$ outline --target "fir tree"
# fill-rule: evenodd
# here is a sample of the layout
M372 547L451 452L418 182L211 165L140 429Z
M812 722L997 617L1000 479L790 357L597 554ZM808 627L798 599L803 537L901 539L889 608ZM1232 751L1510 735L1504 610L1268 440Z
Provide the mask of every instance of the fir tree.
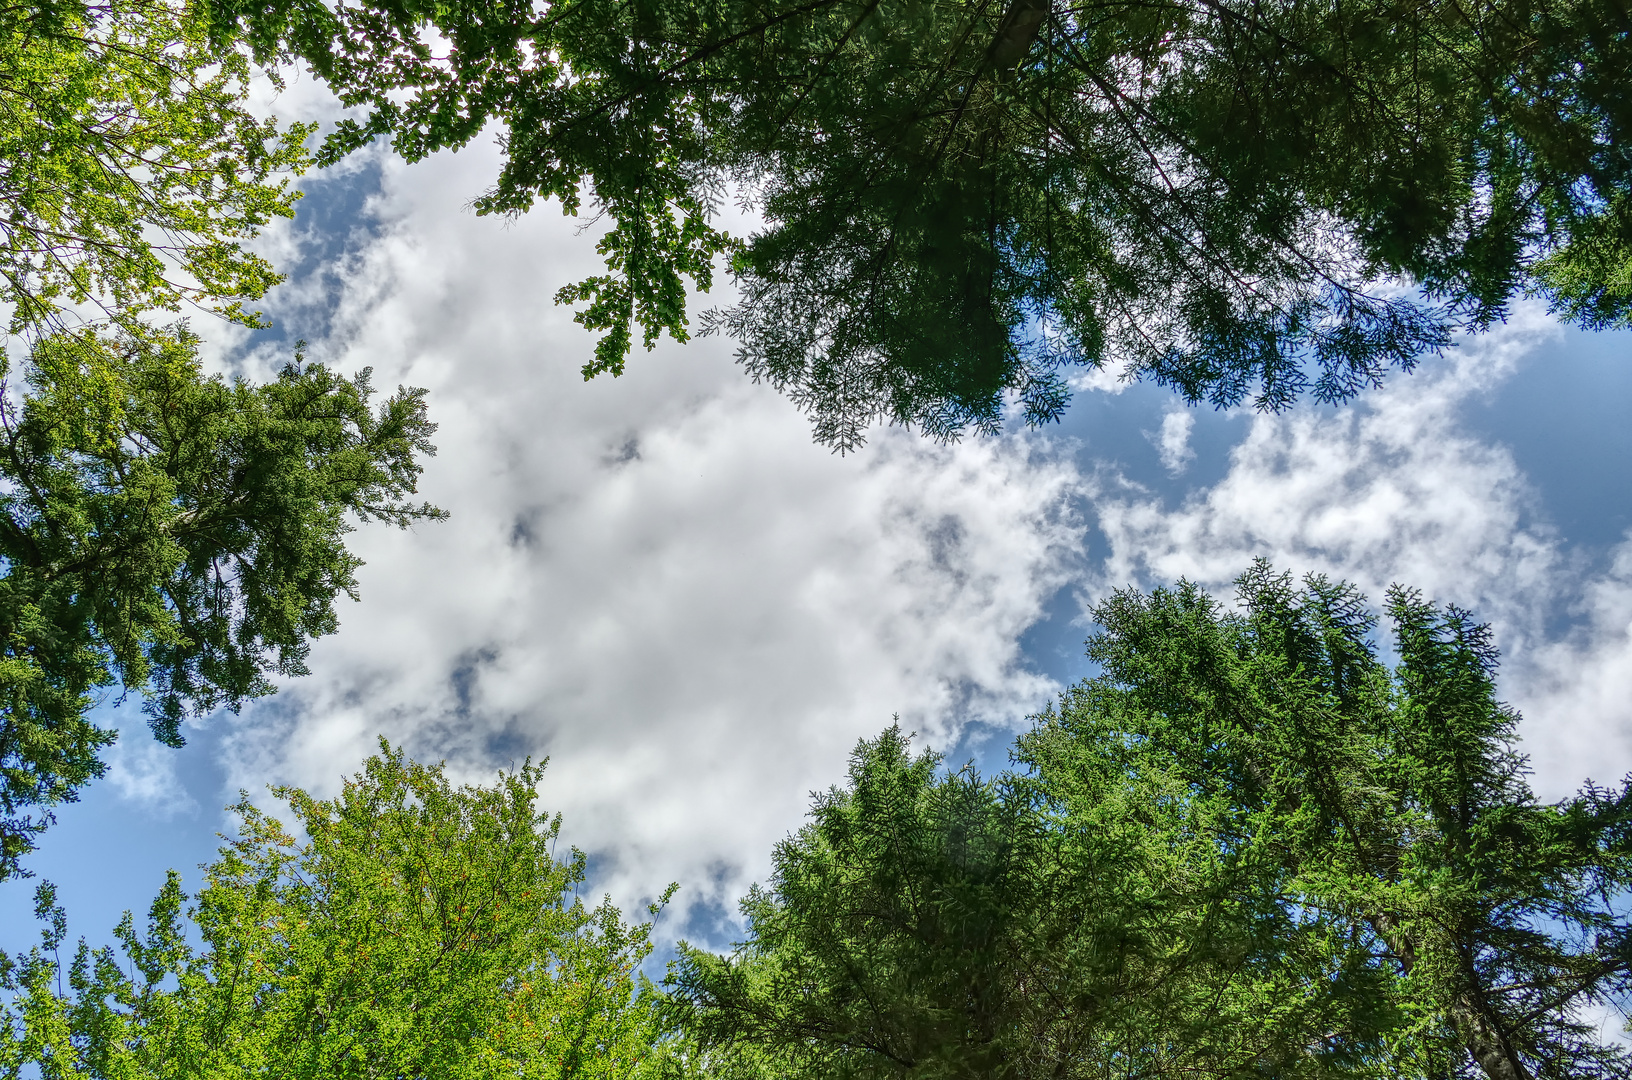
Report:
M117 737L89 715L113 688L143 696L155 737L179 747L182 720L272 692L271 676L303 675L310 639L337 629L336 597L355 596L358 560L343 543L356 518L400 525L443 516L434 506L409 502L436 426L426 419L423 391L402 389L375 408L368 371L351 380L297 358L271 383L260 386L203 375L195 336L179 329L61 332L38 343L24 368L25 393L0 399L0 646L0 878L11 875L51 818L50 808L105 771L99 753Z
M1438 608L1399 588L1387 600L1399 661L1392 670L1377 658L1367 602L1352 588L1312 576L1299 587L1260 563L1240 580L1239 610L1229 610L1193 586L1116 594L1094 612L1104 629L1089 645L1104 674L1072 689L1016 743L1014 772L983 782L969 770L938 774L935 756L911 757L898 729L857 748L848 785L815 800L808 825L777 848L773 879L743 902L749 937L729 956L684 948L670 987L704 1070L722 1077L1235 1077L1537 1080L1628 1075L1627 1049L1598 1029L1594 1013L1625 1011L1632 985L1627 899L1632 881L1632 794L1588 786L1579 796L1547 805L1530 794L1513 740L1516 716L1497 701L1489 633L1462 611Z

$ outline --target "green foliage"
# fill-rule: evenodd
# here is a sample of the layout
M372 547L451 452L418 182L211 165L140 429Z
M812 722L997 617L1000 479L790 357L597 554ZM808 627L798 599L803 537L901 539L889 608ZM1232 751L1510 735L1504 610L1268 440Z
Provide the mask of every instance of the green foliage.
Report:
M374 410L367 370L351 381L298 358L267 386L203 375L192 334L175 329L61 333L38 342L25 369L28 393L0 399L0 671L0 878L12 873L50 819L49 808L104 771L97 753L115 738L87 718L101 688L116 685L145 696L153 730L160 741L179 746L181 720L273 691L269 675L302 675L310 639L336 630L335 597L355 594L358 560L343 544L352 516L404 525L443 513L409 501L435 426L426 419L422 390L400 390Z
M936 776L933 755L910 759L898 729L857 749L848 788L817 799L810 825L778 848L773 884L743 901L751 938L728 958L685 947L671 980L677 1014L720 1076L993 1077L1228 1076L1272 1064L1280 1077L1319 1075L1301 1051L1306 1032L1346 1026L1383 1008L1373 980L1331 936L1252 890L1251 864L1217 845L1215 806L1188 801L1170 774L1128 770L1126 758L1111 751L1092 773L1076 773L1071 797L1016 776L984 783L969 770Z
M693 12L642 8L474 2L339 3L224 0L213 7L224 38L241 29L263 58L305 58L346 104L372 107L365 121L343 120L325 142L318 161L329 163L380 135L391 134L394 148L409 161L467 143L495 119L505 124L506 162L493 188L473 202L478 214L525 212L536 200L556 198L568 215L578 213L586 190L597 210L611 215L613 226L598 244L610 272L561 289L558 302L587 304L575 318L587 328L606 331L583 375L621 374L636 323L648 350L663 332L686 341L685 278L705 292L711 286L714 257L731 246L727 237L709 224L720 190L719 178L701 168L712 126L709 104L686 87L667 87L661 73L665 63L628 38L629 18L693 21ZM448 39L445 53L426 45L427 31Z
M1546 1078L1626 1076L1632 1057L1598 1035L1591 1011L1627 1007L1632 994L1627 897L1632 891L1632 794L1592 789L1555 805L1538 803L1523 782L1523 759L1512 749L1514 715L1496 701L1489 638L1464 612L1440 610L1399 588L1388 597L1399 663L1392 671L1377 659L1364 597L1314 576L1300 588L1260 564L1241 579L1240 611L1228 611L1194 587L1115 595L1095 612L1104 629L1089 645L1104 674L1073 689L1016 744L1017 772L984 783L970 771L937 774L934 756L911 757L898 729L857 749L848 786L815 799L809 825L777 847L773 880L743 902L749 938L729 957L685 947L671 977L676 1015L696 1040L697 1060L717 1076L1018 1077Z
M872 1076L912 1067L937 1075L991 1075L1014 987L1004 976L1016 959L1011 953L1028 928L1013 925L1029 916L1035 885L1028 875L1026 808L967 772L938 778L934 755L909 756L907 739L895 728L859 747L852 759L850 787L816 798L809 826L777 847L772 890L754 888L741 906L753 929L752 943L732 959L683 947L675 986L689 1029L706 1046L731 1043L780 1051L769 1071L788 1076Z
M582 853L560 862L552 855L561 823L535 809L541 768L526 764L487 787L454 786L437 768L418 765L383 744L334 801L277 788L309 840L301 844L274 819L241 801L241 832L206 871L206 884L189 910L174 873L152 906L145 935L138 935L128 914L117 932L122 954L80 945L68 965L59 960L67 925L48 885L38 891L39 914L49 921L40 947L4 962L4 986L12 995L0 1028L0 1076L16 1077L32 1066L41 1077L400 1077L618 1080L643 1075L661 1063L654 990L637 969L650 950L650 924L625 925L609 900L591 910L575 895L585 873Z
M373 110L328 143L329 158L385 132L409 159L466 142L491 123L504 129L505 166L478 209L512 214L552 195L574 212L584 191L615 223L603 246L611 272L562 291L586 325L608 331L585 374L619 370L637 320L649 344L662 329L684 337L683 276L707 288L712 256L728 251L743 301L705 324L738 337L746 370L780 388L814 417L818 439L849 448L875 420L914 424L939 437L995 428L1011 394L1032 423L1056 418L1067 399L1064 368L1112 365L1173 387L1190 401L1280 409L1304 394L1340 401L1447 344L1455 330L1488 327L1517 290L1545 294L1563 316L1596 326L1625 321L1632 206L1632 102L1623 73L1632 67L1632 23L1619 0L1528 0L1121 4L972 0L561 0L461 0L458 4L225 0L216 7L223 34L240 29L267 55L304 55L347 101ZM765 227L743 243L728 241L708 221L727 183L761 215Z
M0 301L10 307L9 333L33 340L75 323L77 306L128 323L146 309L177 309L184 300L254 326L256 318L243 307L280 279L267 262L239 247L276 216L290 217L296 195L284 174L300 172L308 160L302 143L313 127L256 120L244 107L252 71L243 53L211 43L205 9L177 0L45 0L0 11Z
M104 770L98 754L115 736L87 719L106 686L144 695L156 737L178 746L182 719L272 691L270 674L301 675L310 638L335 630L334 596L355 593L356 560L342 543L350 515L402 524L441 512L408 503L431 432L420 391L400 391L375 412L366 372L353 381L297 361L267 387L202 376L195 338L183 328L153 329L151 313L190 304L249 326L262 325L247 305L281 279L266 260L241 247L275 217L294 213L290 178L310 162L303 143L315 126L257 120L246 107L254 71L245 49L211 38L208 9L184 0L45 0L0 11L0 302L9 310L8 334L28 348L19 386L0 349L1 428L0 561L0 880L13 874L58 804Z
M1377 660L1365 600L1351 588L1311 576L1300 589L1260 563L1240 580L1239 613L1228 613L1193 586L1113 597L1095 612L1105 631L1089 645L1106 674L1078 689L1022 743L1019 757L1048 783L1077 769L1108 740L1131 744L1222 810L1219 842L1232 851L1255 849L1256 892L1354 942L1389 985L1399 1022L1376 1032L1388 1044L1388 1076L1470 1075L1470 1059L1491 1079L1625 1076L1632 1063L1624 1048L1603 1043L1580 1010L1627 1006L1632 989L1626 901L1632 881L1632 790L1616 794L1593 788L1556 804L1539 804L1524 781L1524 759L1512 748L1515 715L1495 699L1495 654L1486 631L1460 609L1441 610L1396 586L1386 602L1399 662L1392 672ZM1327 1039L1340 1045L1350 1034L1340 1029Z
M1623 229L1616 229L1616 219L1631 216L1624 206L1613 214L1607 212L1579 229L1569 245L1536 265L1536 275L1545 292L1553 301L1554 310L1570 321L1595 329L1632 328L1632 241Z

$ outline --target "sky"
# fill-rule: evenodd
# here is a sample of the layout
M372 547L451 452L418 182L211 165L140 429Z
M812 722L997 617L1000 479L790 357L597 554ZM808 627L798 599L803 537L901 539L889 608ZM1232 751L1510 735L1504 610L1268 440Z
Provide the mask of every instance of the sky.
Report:
M266 378L304 337L311 358L350 372L371 365L377 387L424 386L438 430L420 491L452 517L406 531L370 524L353 533L362 602L341 601L341 631L314 644L306 677L285 682L278 695L191 725L180 752L153 743L134 704L100 713L123 731L107 776L66 807L27 866L58 885L73 931L103 940L123 909L144 910L171 866L196 883L241 788L268 807L267 785L288 782L326 796L385 738L474 781L525 757L549 758L541 803L565 815L565 838L590 854L593 885L630 909L679 881L659 937L729 944L737 897L768 874L772 845L799 825L811 794L843 779L848 751L895 719L954 762L1001 768L1010 738L1061 689L1087 675L1088 606L1113 589L1191 579L1223 592L1253 558L1353 580L1377 600L1396 581L1489 620L1504 654L1500 690L1519 711L1536 790L1549 799L1632 772L1632 333L1582 334L1521 303L1506 323L1341 408L1306 403L1280 416L1186 408L1168 391L1084 376L1062 423L941 446L899 429L877 429L862 451L841 457L812 442L806 418L733 364L731 342L709 338L635 354L622 378L580 379L595 340L550 300L559 286L597 271L596 233L545 205L514 221L477 217L467 206L497 172L498 150L486 140L409 167L381 151L308 179L298 218L261 241L290 279L267 299L277 330L252 336L196 321L221 370ZM33 881L0 882L0 948L27 944ZM312 106L309 84L284 104ZM691 310L730 301L721 288Z

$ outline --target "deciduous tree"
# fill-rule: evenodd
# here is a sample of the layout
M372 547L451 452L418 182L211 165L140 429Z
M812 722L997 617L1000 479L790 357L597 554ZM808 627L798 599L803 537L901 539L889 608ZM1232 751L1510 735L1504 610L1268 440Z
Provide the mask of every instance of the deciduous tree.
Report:
M244 51L210 41L207 8L180 0L41 0L7 6L0 13L0 300L9 310L8 332L31 342L62 329L110 319L129 325L153 311L195 306L253 325L258 317L247 306L280 279L268 262L240 246L278 216L289 217L298 196L289 182L309 161L304 142L313 126L257 119L246 106L253 69Z
M47 921L41 946L4 962L3 981L10 996L0 1028L0 1075L15 1077L31 1066L43 1077L196 1077L200 1076L518 1078L545 1080L624 1080L654 1071L662 1059L653 988L637 970L650 949L650 924L627 925L609 900L592 909L575 896L584 875L584 856L554 857L560 822L535 806L542 769L528 764L483 787L460 786L384 745L331 801L293 789L277 790L308 839L300 842L276 820L242 801L240 833L206 870L206 883L189 909L174 872L153 905L144 935L127 915L117 932L121 950L92 950L82 942L65 964L66 920L48 885L38 891L39 912Z
M684 278L707 288L714 254L728 250L743 300L706 324L738 338L746 370L787 393L815 418L817 438L845 449L878 419L913 424L942 437L997 427L1010 394L1034 423L1059 415L1072 366L1106 366L1172 386L1189 401L1281 409L1304 394L1339 401L1502 316L1515 293L1542 293L1562 316L1593 326L1624 325L1632 308L1626 269L1632 234L1632 102L1623 73L1632 66L1632 21L1622 0L1535 0L1090 4L1061 0L559 0L543 5L477 0L452 4L219 0L220 25L245 30L268 55L304 55L346 101L371 110L327 143L330 158L384 134L411 160L500 128L505 165L477 210L513 214L551 196L572 212L586 195L613 223L601 244L610 271L561 291L587 326L607 331L584 374L620 371L637 322L648 345L663 331L685 338ZM710 222L728 184L763 218L763 229L733 245Z

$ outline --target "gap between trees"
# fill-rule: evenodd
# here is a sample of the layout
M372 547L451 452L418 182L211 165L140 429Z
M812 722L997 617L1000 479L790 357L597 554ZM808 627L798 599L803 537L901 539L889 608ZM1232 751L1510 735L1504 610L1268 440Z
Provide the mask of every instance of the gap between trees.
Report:
M1036 717L999 777L946 769L895 726L855 749L847 783L815 798L806 825L775 848L772 878L742 900L746 939L725 955L681 943L661 987L638 973L652 946L652 923L625 924L609 899L593 911L577 898L585 859L553 855L561 821L535 809L540 769L527 764L488 787L458 787L385 745L334 801L278 789L306 843L244 800L240 827L188 910L172 875L140 937L127 917L118 951L62 953L67 927L47 885L39 890L42 946L4 963L10 1022L0 1026L0 1075L85 1076L495 1077L940 1078L1622 1078L1632 1073L1625 1037L1599 1025L1632 1006L1632 788L1592 787L1556 804L1534 799L1513 741L1517 716L1497 700L1490 635L1467 614L1396 587L1384 605L1398 666L1379 662L1366 598L1316 575L1297 583L1259 563L1241 578L1233 609L1192 586L1116 594L1098 607L1090 654L1104 669Z

